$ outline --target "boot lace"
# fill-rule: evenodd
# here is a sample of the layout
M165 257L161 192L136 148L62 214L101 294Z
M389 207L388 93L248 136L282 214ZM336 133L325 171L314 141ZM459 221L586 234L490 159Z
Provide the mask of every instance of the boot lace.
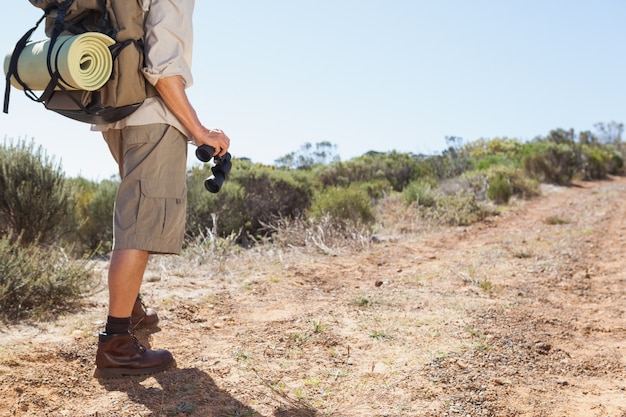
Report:
M147 348L141 344L141 343L136 337L134 334L131 334L131 336L136 347L142 352L147 350Z

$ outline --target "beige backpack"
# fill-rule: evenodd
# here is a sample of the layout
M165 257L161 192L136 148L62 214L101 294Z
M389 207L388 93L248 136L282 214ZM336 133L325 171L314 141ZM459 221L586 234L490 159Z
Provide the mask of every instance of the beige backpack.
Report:
M8 108L11 85L23 90L30 99L44 103L46 108L73 119L92 124L111 123L125 118L138 108L146 98L157 94L155 89L146 80L142 72L144 58L143 54L144 12L141 6L142 0L28 0L35 6L44 10L44 16L18 41L14 50L5 63L6 81L4 112L8 114ZM64 79L63 66L55 55L67 40L82 39L86 37L103 38L109 39L106 46L110 52L110 74L100 82L104 85L95 89L72 86L72 82ZM45 18L45 34L50 38L42 43L47 49L47 56L38 58L45 62L38 65L31 64L20 66L20 60L26 61L27 55L43 48L29 40L32 34ZM46 84L39 97L25 81L33 70L45 71L47 66ZM79 63L69 63L79 65L78 71L95 64L89 56ZM96 58L106 55L95 52Z

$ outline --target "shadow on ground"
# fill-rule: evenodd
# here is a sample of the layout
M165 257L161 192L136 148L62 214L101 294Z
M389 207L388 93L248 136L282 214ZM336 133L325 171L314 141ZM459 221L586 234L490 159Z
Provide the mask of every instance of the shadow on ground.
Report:
M218 388L211 377L206 373L196 368L187 369L173 369L150 376L134 377L119 379L99 380L101 386L110 391L119 391L127 394L130 401L142 405L156 416L165 415L186 415L219 416L253 416L259 414L249 406L241 402L228 393ZM157 381L147 381L153 378Z

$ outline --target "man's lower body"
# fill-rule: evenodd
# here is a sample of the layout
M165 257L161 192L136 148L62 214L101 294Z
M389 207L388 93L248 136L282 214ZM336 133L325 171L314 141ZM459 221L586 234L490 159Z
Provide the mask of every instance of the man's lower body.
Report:
M101 378L148 374L161 371L174 365L174 360L170 352L163 350L150 350L143 347L132 334L134 327L156 325L159 319L153 310L144 308L139 297L139 292L150 254L177 254L181 252L184 235L186 204L186 176L187 138L174 128L163 123L108 131L103 134L113 156L119 165L121 181L116 198L114 214L114 241L108 277L109 305L106 329L99 337L95 376Z

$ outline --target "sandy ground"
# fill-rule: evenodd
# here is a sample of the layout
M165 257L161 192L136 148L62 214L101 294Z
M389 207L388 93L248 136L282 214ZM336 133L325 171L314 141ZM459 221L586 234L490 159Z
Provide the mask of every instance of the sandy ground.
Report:
M626 247L626 178L607 180L568 187L544 187L541 198L511 204L500 215L473 226L397 234L381 231L376 241L357 248L335 248L332 253L304 248L251 250L222 257L219 253L196 258L159 258L152 261L143 291L145 302L159 311L161 323L157 332L138 332L137 337L149 346L172 350L178 367L156 375L104 381L93 379L95 344L106 313L106 292L101 290L86 300L81 310L52 321L0 327L0 416L296 416L557 416L580 417L626 416Z

